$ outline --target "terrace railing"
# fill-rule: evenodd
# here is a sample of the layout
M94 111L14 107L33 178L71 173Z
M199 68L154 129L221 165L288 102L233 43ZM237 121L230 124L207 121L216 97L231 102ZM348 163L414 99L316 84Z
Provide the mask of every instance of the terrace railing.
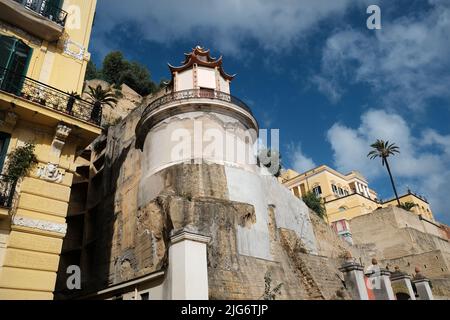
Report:
M101 122L101 110L94 110L94 105L91 103L75 96L52 87L43 83L18 74L10 70L0 67L0 90L10 93L25 99L43 106L66 114L84 121L90 122L99 126Z
M172 92L157 99L151 102L146 108L145 113L147 113L156 108L164 104L169 103L175 101L179 101L200 98L215 99L231 103L241 108L246 111L252 115L251 109L241 100L227 93L222 92L210 89L191 89L185 90Z
M21 4L28 9L33 11L63 27L64 28L68 13L60 8L51 4L49 0L13 0L16 2Z

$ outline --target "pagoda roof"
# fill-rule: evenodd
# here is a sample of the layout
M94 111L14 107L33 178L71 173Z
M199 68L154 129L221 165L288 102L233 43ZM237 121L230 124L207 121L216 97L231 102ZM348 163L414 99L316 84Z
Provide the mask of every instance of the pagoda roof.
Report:
M211 57L209 48L206 50L200 46L196 46L190 53L185 53L185 60L183 61L181 66L173 66L170 64L168 64L170 70L172 74L175 72L181 72L192 67L195 64L206 67L213 68L217 67L222 77L226 79L231 81L236 75L230 75L226 73L223 69L222 63L222 55L218 58Z

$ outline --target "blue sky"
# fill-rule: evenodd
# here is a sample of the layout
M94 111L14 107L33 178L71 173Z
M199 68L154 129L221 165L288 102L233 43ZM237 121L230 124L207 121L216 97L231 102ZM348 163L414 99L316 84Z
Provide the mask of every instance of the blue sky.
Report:
M407 187L426 197L430 202L436 218L449 224L450 217L448 185L450 177L450 2L445 0L397 1L342 0L262 1L252 0L204 1L99 0L90 48L97 66L105 54L112 50L121 50L128 59L141 62L149 68L155 81L170 77L167 62L177 66L183 58L183 54L198 44L211 49L213 56L224 55L224 68L229 73L238 73L232 84L232 94L248 102L263 128L280 128L280 143L284 166L303 171L320 164L326 164L345 173L351 170L360 170L368 179L371 187L377 191L382 199L391 198L393 193L385 170L380 163L366 159L370 144L377 138L394 141L401 148L401 155L392 159L392 168L400 193L405 192ZM376 3L381 9L382 30L370 30L366 28L367 6Z

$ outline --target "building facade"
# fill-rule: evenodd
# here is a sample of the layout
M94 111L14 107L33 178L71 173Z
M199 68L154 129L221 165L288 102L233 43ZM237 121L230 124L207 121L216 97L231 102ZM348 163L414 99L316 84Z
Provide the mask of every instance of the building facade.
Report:
M397 204L397 200L393 199L386 201L381 201L374 190L370 189L366 178L358 172L353 171L345 175L325 165L323 165L302 173L298 173L290 169L284 172L281 177L282 183L292 191L294 195L300 198L310 191L314 192L317 196L321 198L325 204L327 220L331 224L337 221L344 220L349 220L355 217L373 212L376 208L391 206ZM433 213L429 204L425 198L417 195L408 190L406 194L399 197L402 204L409 202L415 204L411 211L428 219L434 221Z
M94 115L92 104L78 97L82 90L86 68L90 56L87 51L97 0L0 0L0 174L0 263L0 299L52 299L63 238L66 233L66 217L73 179L77 166L76 155L101 133L100 118ZM27 143L34 144L37 163L24 178L12 182L5 174L10 154Z

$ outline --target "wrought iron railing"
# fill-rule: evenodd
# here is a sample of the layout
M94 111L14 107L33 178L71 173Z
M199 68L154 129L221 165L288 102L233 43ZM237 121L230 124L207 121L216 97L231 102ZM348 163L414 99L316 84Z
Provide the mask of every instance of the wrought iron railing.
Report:
M12 206L12 202L15 190L16 182L16 180L11 180L8 176L2 175L0 173L0 207L4 207L9 208Z
M61 26L64 28L68 13L60 8L50 4L50 0L13 0L16 2L21 4L25 7L47 18Z
M243 109L252 115L251 109L241 100L229 94L222 92L210 89L188 89L190 90L175 91L156 99L149 104L144 112L147 113L156 108L164 104L169 103L174 101L178 101L199 98L216 99L228 102L233 104Z
M0 90L10 93L46 107L66 114L79 119L85 121L100 125L101 121L101 110L97 107L96 109L93 104L74 95L69 94L40 82L21 75L0 67Z

